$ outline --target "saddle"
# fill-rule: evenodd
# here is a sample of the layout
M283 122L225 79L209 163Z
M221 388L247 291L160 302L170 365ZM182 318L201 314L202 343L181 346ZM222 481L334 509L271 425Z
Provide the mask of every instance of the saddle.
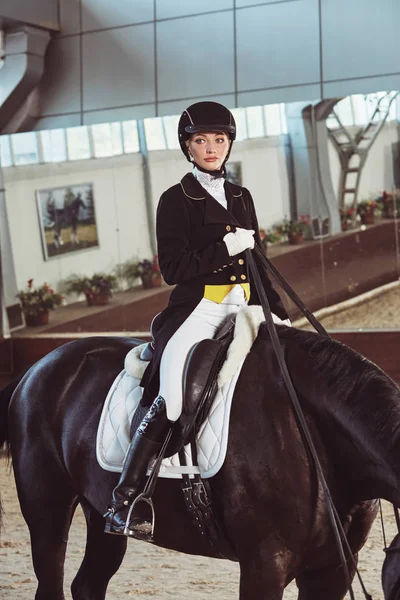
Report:
M228 315L220 326L213 339L205 339L195 344L188 354L183 375L183 402L181 415L174 428L172 436L165 451L164 457L167 458L175 454L188 443L197 432L206 419L217 390L217 377L225 358L230 344L233 339L236 315ZM131 424L131 436L135 432L147 410L147 407L138 407ZM141 360L148 361L152 359L154 351L154 340L147 343L140 355Z
M153 466L152 472L139 498L150 505L152 512L152 523L154 524L155 515L152 498L162 460L179 452L181 464L186 464L184 446L191 443L193 464L197 464L197 451L195 441L195 436L208 414L218 387L217 377L225 358L234 333L236 315L228 315L221 325L212 339L204 339L193 346L188 354L183 375L183 404L181 416L175 425L170 439L165 442L166 447L162 449ZM211 490L209 484L198 475L194 475L193 481L187 474L182 474L182 490L185 504L192 521L205 544L211 546L219 557L237 561L236 554L212 510ZM154 342L149 342L140 354L141 360L151 360L154 349ZM142 418L144 407L138 407L132 421L131 430L139 426L138 420Z

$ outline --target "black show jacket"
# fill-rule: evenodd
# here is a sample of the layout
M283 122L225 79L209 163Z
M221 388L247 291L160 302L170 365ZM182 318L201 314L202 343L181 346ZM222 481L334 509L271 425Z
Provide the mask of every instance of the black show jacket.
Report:
M168 341L203 298L205 285L218 285L249 282L251 292L249 304L259 304L258 296L250 277L244 252L233 257L229 256L223 237L229 232L235 232L236 227L255 230L255 243L262 247L254 205L250 192L246 189L225 181L226 209L202 187L190 172L176 185L164 192L160 199L157 211L156 225L159 263L162 274L167 284L176 285L171 294L167 308L158 315L153 322L152 330L155 343L155 355L145 373L141 384L146 388L142 404L150 404L158 394L159 382L159 365L162 353ZM253 253L273 313L283 319L289 318L279 296L272 286L267 273Z

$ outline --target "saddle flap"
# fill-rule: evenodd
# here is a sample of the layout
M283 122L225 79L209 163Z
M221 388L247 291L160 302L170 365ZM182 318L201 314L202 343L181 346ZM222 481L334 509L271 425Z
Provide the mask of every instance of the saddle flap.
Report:
M213 339L204 339L193 346L188 354L183 375L183 403L181 415L176 425L165 455L172 456L188 443L193 432L196 433L198 428L206 417L214 396L213 389L213 382L216 383L216 364L221 365L221 355L226 355L223 351L224 345L222 341Z
M185 424L196 416L204 392L212 382L215 369L213 367L217 360L224 346L222 341L214 339L206 339L199 342L193 346L188 355L183 376L183 401L182 414L180 420L182 424Z

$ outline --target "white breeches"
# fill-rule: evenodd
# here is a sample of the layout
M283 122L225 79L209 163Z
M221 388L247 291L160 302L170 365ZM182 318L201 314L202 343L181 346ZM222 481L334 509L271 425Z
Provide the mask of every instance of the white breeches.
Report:
M165 399L166 405L167 418L172 421L176 421L180 416L182 409L183 372L187 355L192 346L201 340L213 338L219 326L228 314L236 314L240 308L247 304L243 290L238 284L229 293L220 304L203 298L186 320L169 340L162 355L160 366L160 387L159 394Z

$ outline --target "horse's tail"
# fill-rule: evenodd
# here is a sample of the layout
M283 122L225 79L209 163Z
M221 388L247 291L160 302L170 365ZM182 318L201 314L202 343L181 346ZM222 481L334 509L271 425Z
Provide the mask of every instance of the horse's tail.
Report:
M8 418L8 410L12 395L14 391L18 385L22 377L13 380L13 381L0 391L0 451L5 449L8 455L10 450L9 441Z
M8 416L8 410L12 395L22 377L20 377L13 381L0 391L0 454L5 451L7 458L10 459L10 444L9 439ZM2 528L4 514L0 498L0 531Z

